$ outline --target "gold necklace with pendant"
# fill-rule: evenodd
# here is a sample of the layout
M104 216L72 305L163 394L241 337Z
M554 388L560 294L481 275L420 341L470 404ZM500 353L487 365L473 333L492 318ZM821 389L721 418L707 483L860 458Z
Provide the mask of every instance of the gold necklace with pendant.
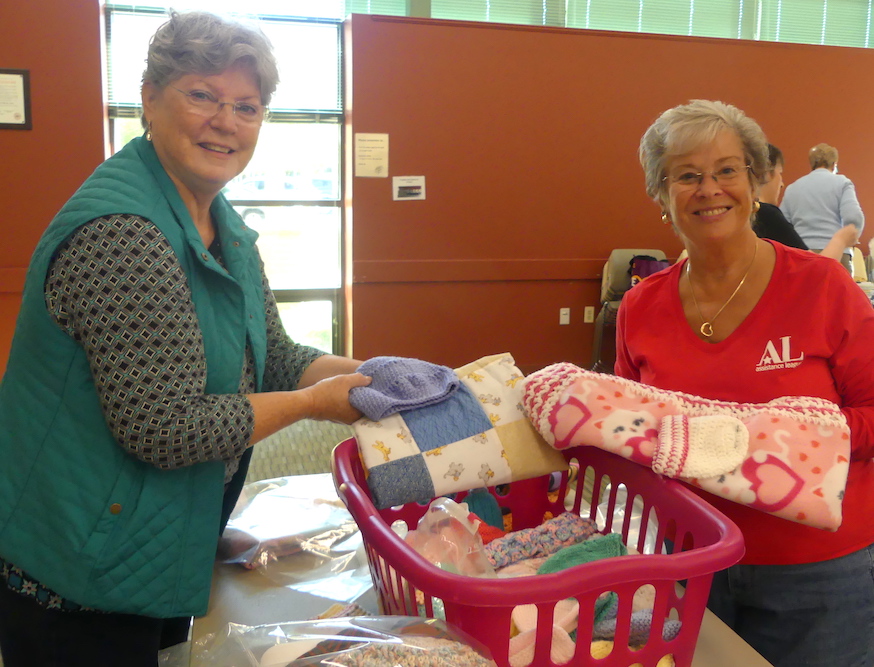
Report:
M713 334L713 323L736 295L743 285L755 261L759 244L757 240L753 257L746 271L737 286L732 293L712 318L708 322L703 316L694 293L694 289L691 274L691 263L688 259L686 271L689 281L691 294L695 308L702 322L700 329L701 334L706 338L710 338Z

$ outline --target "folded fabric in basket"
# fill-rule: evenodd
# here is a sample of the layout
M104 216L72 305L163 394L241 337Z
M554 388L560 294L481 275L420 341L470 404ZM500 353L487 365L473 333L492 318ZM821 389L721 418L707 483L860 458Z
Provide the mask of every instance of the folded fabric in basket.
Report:
M652 468L664 475L675 476L716 495L796 522L833 531L841 525L841 506L849 468L850 438L847 422L837 405L817 397L782 397L761 405L711 400L678 392L657 389L624 378L583 370L565 362L544 368L527 378L524 400L525 410L540 433L558 450L579 445L596 446Z
M590 519L571 512L565 512L537 526L512 532L485 545L485 551L490 563L498 569L528 559L555 554L563 549L587 540L597 532L597 525Z
M521 404L524 377L508 353L483 358L455 370L459 382L457 390L448 394L441 402L398 412L377 421L363 418L352 424L374 505L379 509L414 502L426 502L437 496L539 476L567 468L567 463L561 454L548 446L526 417Z

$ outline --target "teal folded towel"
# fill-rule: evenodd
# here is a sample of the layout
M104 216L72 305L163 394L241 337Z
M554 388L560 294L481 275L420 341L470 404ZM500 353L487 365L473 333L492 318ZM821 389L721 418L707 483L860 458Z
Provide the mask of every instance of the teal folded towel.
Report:
M605 536L596 537L564 548L549 557L538 570L538 574L548 574L562 571L574 566L611 557L627 555L627 550L619 534L611 533ZM611 590L608 594L600 596L595 602L594 623L597 624L607 619L612 612L615 617L615 609L618 604L618 596ZM574 631L571 638L576 639Z
M610 557L627 555L627 550L619 534L611 533L605 536L594 538L566 547L549 557L538 570L538 574L548 574L561 571L574 566Z
M470 491L464 499L469 511L474 514L487 525L503 530L504 526L503 521L503 516L499 505L496 499L484 488L478 488Z

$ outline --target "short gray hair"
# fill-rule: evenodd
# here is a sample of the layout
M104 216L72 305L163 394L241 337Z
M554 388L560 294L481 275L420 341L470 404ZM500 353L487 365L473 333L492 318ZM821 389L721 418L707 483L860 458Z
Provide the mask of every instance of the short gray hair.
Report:
M268 106L279 81L278 69L271 42L258 27L229 18L202 11L179 12L171 10L169 20L158 28L150 41L146 68L143 74L143 83L150 83L159 89L187 74L219 74L239 61L251 63L258 81L262 104Z
M838 160L838 150L834 147L824 143L821 143L810 149L808 157L810 165L812 170L822 167L829 169L833 168Z
M667 202L667 190L662 179L665 175L666 164L669 158L689 152L704 144L712 142L722 130L731 130L737 135L743 146L745 160L750 167L750 179L752 184L757 185L761 177L769 170L768 143L764 133L758 124L735 106L718 101L702 100L692 100L688 104L677 106L662 113L643 135L639 149L639 159L644 170L647 195L665 206Z

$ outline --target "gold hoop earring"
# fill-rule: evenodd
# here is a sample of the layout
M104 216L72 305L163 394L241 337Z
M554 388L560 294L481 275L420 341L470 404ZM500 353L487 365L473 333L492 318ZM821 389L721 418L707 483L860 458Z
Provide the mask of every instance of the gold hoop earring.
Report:
M670 218L669 218L667 213L665 211L661 216L662 223L666 225L671 223L670 222Z
M152 123L150 122L149 121L148 126L145 135L145 140L151 142L152 140Z
M757 200L755 200L753 206L753 214L757 213L760 209L760 202Z

